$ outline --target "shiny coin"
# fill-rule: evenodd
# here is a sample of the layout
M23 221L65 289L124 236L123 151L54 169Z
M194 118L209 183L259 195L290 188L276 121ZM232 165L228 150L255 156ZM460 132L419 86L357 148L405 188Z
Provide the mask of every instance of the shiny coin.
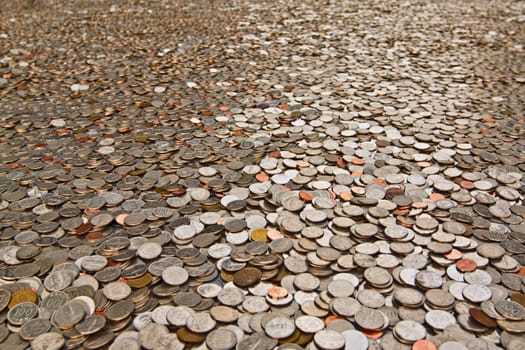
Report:
M188 279L189 277L188 272L184 269L180 267L176 266L171 266L163 270L162 273L162 277L163 281L170 285L176 286L184 284Z

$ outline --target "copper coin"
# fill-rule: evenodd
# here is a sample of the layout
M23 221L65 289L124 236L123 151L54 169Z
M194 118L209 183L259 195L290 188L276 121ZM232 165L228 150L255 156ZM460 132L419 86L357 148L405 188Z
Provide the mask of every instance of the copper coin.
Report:
M233 276L233 282L238 286L243 288L252 286L259 282L261 278L262 274L260 270L256 268L250 267L246 267L236 272Z
M469 272L474 271L477 267L477 265L475 261L470 259L461 259L456 262L456 266L459 271L464 272Z

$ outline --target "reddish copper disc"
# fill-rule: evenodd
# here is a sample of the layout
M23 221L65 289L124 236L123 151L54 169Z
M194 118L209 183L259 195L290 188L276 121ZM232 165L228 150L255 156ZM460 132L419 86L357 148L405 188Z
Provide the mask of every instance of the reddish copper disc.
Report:
M477 265L475 261L470 259L461 259L456 262L456 266L459 271L464 272L470 272L474 271L477 267Z
M437 348L435 344L428 340L424 339L423 339L416 342L412 345L412 350L437 350Z

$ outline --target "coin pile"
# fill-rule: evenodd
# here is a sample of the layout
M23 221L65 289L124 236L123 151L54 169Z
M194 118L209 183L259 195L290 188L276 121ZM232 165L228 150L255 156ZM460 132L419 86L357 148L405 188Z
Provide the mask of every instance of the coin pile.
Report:
M297 350L432 350L525 349L525 141L523 51L523 3L514 1L325 1L181 1L177 0L59 1L4 0L0 12L0 349Z

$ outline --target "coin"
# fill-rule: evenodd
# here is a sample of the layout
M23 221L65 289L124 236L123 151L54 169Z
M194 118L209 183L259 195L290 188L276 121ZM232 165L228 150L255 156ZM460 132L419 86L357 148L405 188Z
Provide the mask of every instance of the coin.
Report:
M83 306L80 301L72 300L61 306L53 315L52 320L59 328L66 329L70 328L84 318L86 312Z
M480 309L474 308L470 308L469 311L470 316L477 322L486 327L491 328L496 328L497 325L496 320L489 316L483 311Z
M237 339L236 335L232 331L225 329L216 329L208 334L206 337L206 345L212 350L225 350L232 349L237 343Z
M456 324L456 320L453 315L445 311L441 310L433 310L426 313L425 318L425 322L433 328L435 329L442 330L446 328L450 325Z
M104 296L110 300L121 300L127 298L131 293L131 289L127 284L120 282L116 281L118 282L112 282L106 285L103 290Z
M345 338L339 333L335 331L326 330L318 332L314 336L314 341L320 348L330 350L334 349L339 349L345 346Z
M249 287L256 284L260 279L262 275L261 271L259 269L251 267L246 267L236 272L233 276L233 281L237 286L242 287Z
M172 266L167 268L162 271L162 278L167 284L172 285L181 285L185 283L188 279L189 277L188 272L184 269L180 267L176 266Z
M103 329L106 324L106 320L103 316L97 315L88 315L82 322L75 324L75 330L79 333L83 335L88 335L93 334Z
M368 340L365 335L361 332L356 330L347 330L343 332L342 331L343 338L344 336L346 346L345 349L350 347L357 350L365 350L369 348L369 344Z
M394 335L403 341L410 343L414 343L419 340L423 339L426 335L426 329L422 325L417 322L410 320L404 320L397 323L393 331Z
M208 312L202 312L193 314L187 319L186 324L187 328L191 331L197 333L205 333L210 331L214 328L216 323Z
M275 317L265 324L264 330L267 335L272 338L279 339L287 338L293 334L295 330L295 325L293 321L287 318L281 317Z
M61 349L65 342L65 338L61 335L53 332L48 332L50 333L45 333L38 336L31 341L31 347L36 350L56 350Z
M52 325L49 320L40 318L36 318L31 320L24 323L20 329L19 335L22 339L30 341L45 333L49 331Z
M34 303L28 302L24 302L16 305L7 312L7 318L10 324L17 325L21 325L37 316L38 312L38 307Z
M509 300L502 300L495 303L495 307L497 312L506 318L510 320L520 321L525 319L525 307L513 301Z

